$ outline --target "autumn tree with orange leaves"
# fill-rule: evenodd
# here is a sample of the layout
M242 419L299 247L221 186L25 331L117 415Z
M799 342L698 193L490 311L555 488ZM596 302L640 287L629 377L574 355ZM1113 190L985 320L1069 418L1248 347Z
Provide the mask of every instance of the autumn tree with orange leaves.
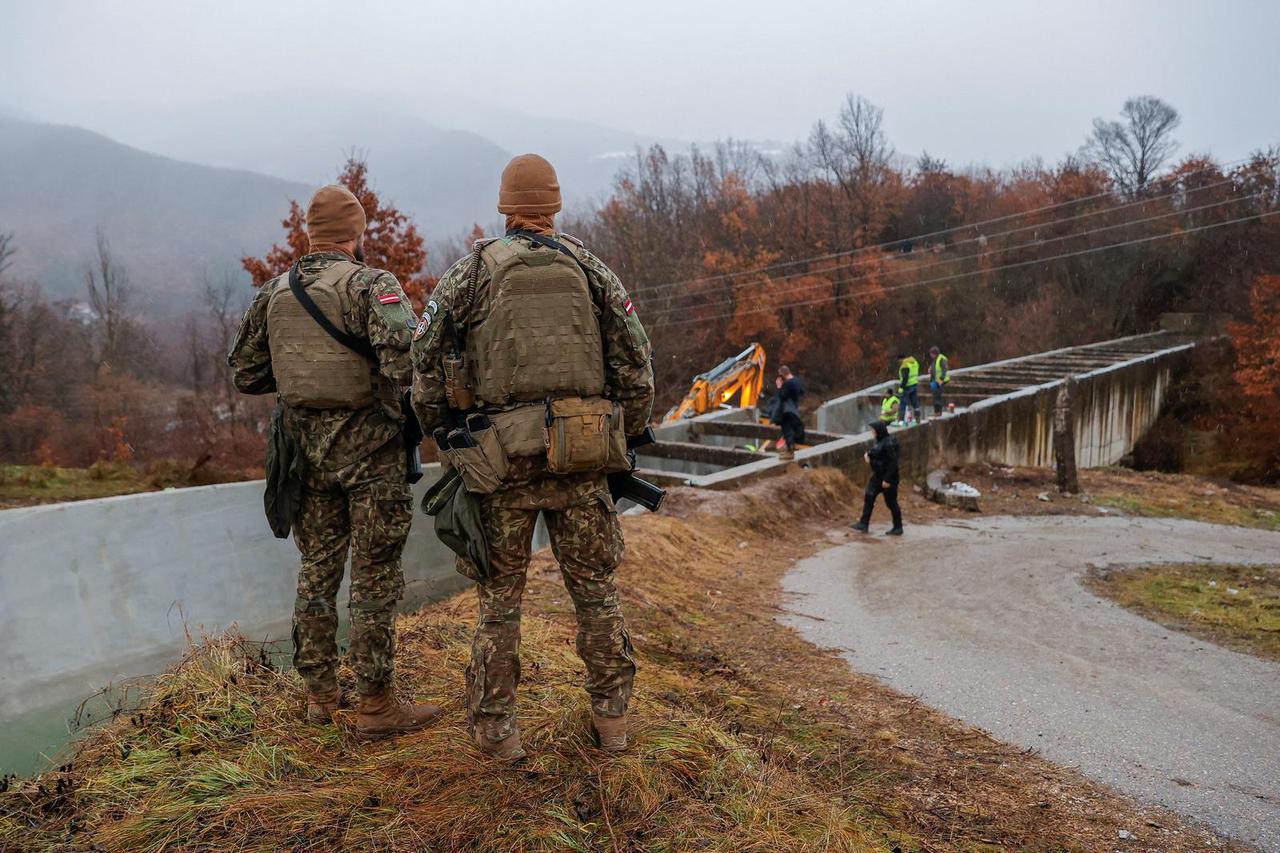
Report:
M1280 373L1280 275L1260 275L1253 280L1250 292L1248 321L1230 324L1229 329L1236 355L1234 378L1240 389L1240 400L1235 412L1238 440L1248 445L1239 457L1261 461L1262 480L1280 474L1280 386L1277 377Z
M415 306L420 310L436 280L424 272L427 256L423 238L410 218L389 203L384 203L369 185L367 163L352 156L346 162L336 182L349 189L363 205L368 224L363 238L365 262L371 266L386 270L396 277ZM291 200L289 215L281 222L286 231L285 245L275 244L264 258L245 257L240 261L252 278L254 286L259 286L284 272L307 252L308 245L303 208L297 200Z

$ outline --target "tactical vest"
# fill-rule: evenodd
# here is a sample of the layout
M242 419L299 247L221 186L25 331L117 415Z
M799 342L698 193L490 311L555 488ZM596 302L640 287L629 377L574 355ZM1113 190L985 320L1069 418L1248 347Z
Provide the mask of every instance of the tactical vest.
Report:
M600 322L586 274L573 259L554 249L509 237L493 241L482 248L481 257L490 279L476 291L469 313L466 346L468 361L473 366L476 396L482 407L505 408L522 403L540 403L549 397L600 397L604 389L604 361Z
M917 360L913 356L909 356L902 361L899 369L899 373L904 366L908 371L908 376L903 388L917 387L920 367Z
M273 372L279 393L289 407L362 409L379 401L386 403L395 399L394 391L370 360L333 339L307 312L290 291L286 278L277 280L267 306L267 327ZM347 261L337 261L325 268L314 281L304 285L307 293L330 321L339 329L345 329L344 310L350 299L348 284L361 265Z

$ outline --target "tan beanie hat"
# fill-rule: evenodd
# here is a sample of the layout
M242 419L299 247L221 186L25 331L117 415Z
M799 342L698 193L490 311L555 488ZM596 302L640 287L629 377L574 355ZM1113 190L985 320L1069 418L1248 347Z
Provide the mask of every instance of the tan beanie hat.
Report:
M346 188L335 185L328 185L317 191L310 202L306 212L306 224L310 246L340 244L359 239L366 228L366 214L358 199Z
M555 170L547 160L537 154L523 154L512 159L502 172L499 197L498 212L505 214L553 214L561 210L562 205L560 188Z

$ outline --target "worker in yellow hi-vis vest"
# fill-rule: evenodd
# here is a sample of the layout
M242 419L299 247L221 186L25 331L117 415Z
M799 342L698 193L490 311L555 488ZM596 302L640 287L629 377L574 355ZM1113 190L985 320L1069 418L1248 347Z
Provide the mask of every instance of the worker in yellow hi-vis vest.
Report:
M932 391L932 404L935 417L940 417L944 409L944 393L946 384L950 381L949 363L947 357L941 353L939 348L935 346L930 349L930 363L929 367L930 387Z
M900 361L899 370L899 385L901 389L901 417L905 422L908 406L914 413L916 423L922 422L918 388L920 365L915 357L901 352L898 357Z

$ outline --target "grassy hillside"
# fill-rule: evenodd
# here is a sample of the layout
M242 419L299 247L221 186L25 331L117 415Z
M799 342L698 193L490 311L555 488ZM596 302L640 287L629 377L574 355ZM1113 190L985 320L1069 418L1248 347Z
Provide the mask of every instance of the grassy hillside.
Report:
M217 278L225 270L238 270L241 255L262 252L281 235L280 223L292 198L308 198L312 187L249 172L194 165L132 149L85 129L0 118L0 231L14 231L16 252L10 276L37 280L54 296L84 298L84 267L94 256L96 227L103 227L117 260L126 267L137 291L137 310L185 311L200 290L203 270Z
M445 703L446 718L433 729L369 746L354 738L350 711L334 727L303 724L297 676L276 670L262 649L233 636L206 641L157 683L143 703L90 735L59 769L0 791L0 846L36 850L287 849L310 850L706 850L729 851L860 850L1113 849L1123 828L1137 850L1233 849L1160 808L1139 806L1066 770L955 722L849 669L837 653L817 649L780 624L778 579L792 559L812 551L858 495L846 478L829 471L790 475L735 493L676 491L663 514L626 518L627 556L618 574L639 661L630 751L617 757L600 753L590 742L580 664L573 651L573 612L549 553L536 555L526 600L520 715L530 759L517 768L494 765L469 745L458 700L474 622L473 592L398 620L400 688L409 694Z

